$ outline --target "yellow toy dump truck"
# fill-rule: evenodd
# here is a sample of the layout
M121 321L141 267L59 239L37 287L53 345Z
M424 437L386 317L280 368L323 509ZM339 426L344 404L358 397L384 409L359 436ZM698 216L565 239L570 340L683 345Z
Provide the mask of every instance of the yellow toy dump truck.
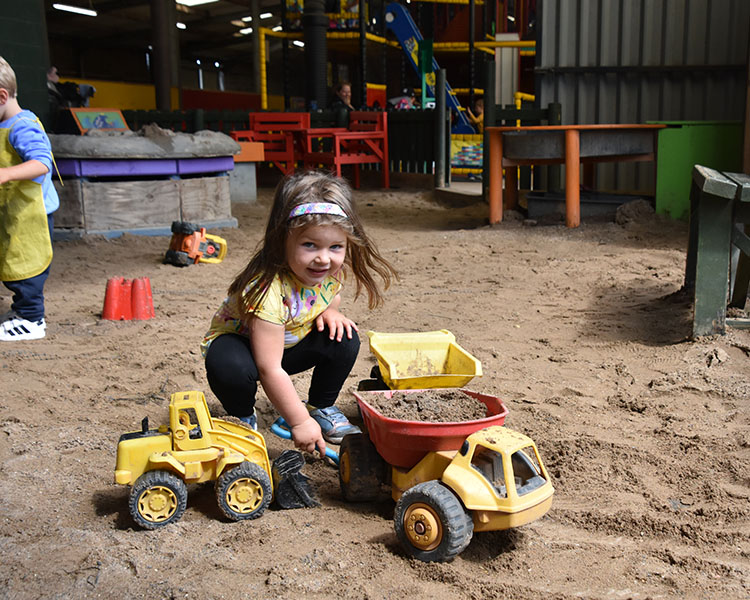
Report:
M508 529L526 524L542 516L550 509L554 490L535 444L529 437L501 426L508 411L498 398L464 390L460 391L487 405L487 418L457 423L438 423L407 421L385 417L364 400L362 393L355 393L367 432L343 438L339 454L339 478L343 496L350 501L370 501L376 499L383 484L390 485L392 498L396 501L394 524L396 535L407 554L426 562L451 560L466 548L475 532ZM400 393L418 393L422 390L408 390ZM392 391L372 392L393 395Z
M172 394L169 407L169 425L163 425L156 429L149 429L148 418L143 419L141 431L126 433L120 437L117 448L115 483L132 486L129 498L130 512L135 522L147 529L156 529L178 520L185 510L187 502L187 484L214 481L218 505L225 516L234 521L258 518L272 501L272 471L264 438L258 433L238 423L211 417L204 395L197 390Z

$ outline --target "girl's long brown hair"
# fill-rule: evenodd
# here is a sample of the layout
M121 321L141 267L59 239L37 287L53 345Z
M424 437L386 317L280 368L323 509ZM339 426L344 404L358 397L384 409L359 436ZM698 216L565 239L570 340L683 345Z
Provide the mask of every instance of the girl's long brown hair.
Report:
M274 278L287 269L286 252L286 240L291 229L304 226L329 224L340 226L347 236L347 255L345 264L351 271L356 281L355 298L359 296L363 288L367 291L369 308L374 308L383 303L383 296L373 274L377 274L382 280L386 290L398 276L394 268L380 253L365 232L351 197L351 189L345 180L326 173L315 171L304 171L284 177L277 186L264 237L260 246L246 267L237 275L228 288L229 296L236 296L241 314L246 317L262 299ZM327 214L310 214L288 219L292 209L299 205L314 202L324 202L340 205L348 218ZM249 284L248 293L243 293Z

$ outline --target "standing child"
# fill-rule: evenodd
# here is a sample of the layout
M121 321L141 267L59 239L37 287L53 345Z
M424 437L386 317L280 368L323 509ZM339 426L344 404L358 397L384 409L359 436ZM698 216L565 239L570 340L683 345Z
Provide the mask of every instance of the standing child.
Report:
M17 341L45 338L46 328L43 288L48 275L52 256L53 212L59 207L59 199L51 180L53 162L50 143L37 116L30 111L21 109L16 97L17 89L15 73L9 64L0 56L0 280L13 294L11 309L0 317L0 341Z
M468 116L471 123L476 129L478 134L482 134L484 129L484 102L482 98L480 98L475 101L475 114L468 108L467 109Z
M355 362L360 344L355 323L340 312L340 292L347 271L354 275L357 297L363 288L367 291L370 309L380 304L383 299L373 275L377 273L387 288L396 274L393 268L381 255L365 233L351 198L351 191L345 180L315 171L297 173L284 178L277 187L263 242L249 263L230 285L227 297L215 314L202 344L209 385L228 413L256 427L255 397L259 380L271 402L288 424L296 447L309 452L325 450L325 441L338 445L346 434L360 432L334 404ZM289 376L313 368L307 407L298 396Z

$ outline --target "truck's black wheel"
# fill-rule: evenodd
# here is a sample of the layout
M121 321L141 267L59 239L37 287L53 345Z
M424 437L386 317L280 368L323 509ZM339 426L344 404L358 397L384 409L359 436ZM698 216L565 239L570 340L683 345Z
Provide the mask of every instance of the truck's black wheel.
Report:
M394 525L397 536L406 553L424 562L445 562L451 560L467 547L473 535L473 521L455 494L441 482L434 480L418 484L403 493L396 505L394 516Z
M137 479L130 492L129 506L132 517L138 524L147 529L155 529L166 525L179 519L185 511L187 500L187 489L185 484L179 477L167 471L157 470L144 473Z
M198 226L192 223L184 221L173 221L171 226L171 230L173 234L177 234L192 235L196 231L200 229Z
M382 457L380 456L366 433L359 433L345 436L342 441L339 452L339 480L342 493L345 499L352 502L375 500L379 494L381 484L385 482L387 466Z
M216 494L218 505L225 516L232 520L243 520L254 519L261 516L272 500L272 489L270 477L262 467L249 461L245 461L225 472L216 481Z
M165 257L163 263L182 267L192 265L192 261L187 253L170 249L166 251Z

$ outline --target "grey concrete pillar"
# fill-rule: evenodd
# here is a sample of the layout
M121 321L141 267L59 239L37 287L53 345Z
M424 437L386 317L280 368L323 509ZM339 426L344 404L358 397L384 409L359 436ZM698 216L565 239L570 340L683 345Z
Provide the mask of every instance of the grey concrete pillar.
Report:
M327 53L326 33L328 25L328 20L324 12L325 0L306 0L302 17L305 48L305 83L307 108L310 109L314 105L320 108L325 108L327 101L327 79L326 75Z
M152 45L154 50L153 72L156 100L156 109L161 110L171 110L170 90L173 85L177 85L178 77L177 73L179 60L177 53L176 23L175 4L173 0L151 0Z

